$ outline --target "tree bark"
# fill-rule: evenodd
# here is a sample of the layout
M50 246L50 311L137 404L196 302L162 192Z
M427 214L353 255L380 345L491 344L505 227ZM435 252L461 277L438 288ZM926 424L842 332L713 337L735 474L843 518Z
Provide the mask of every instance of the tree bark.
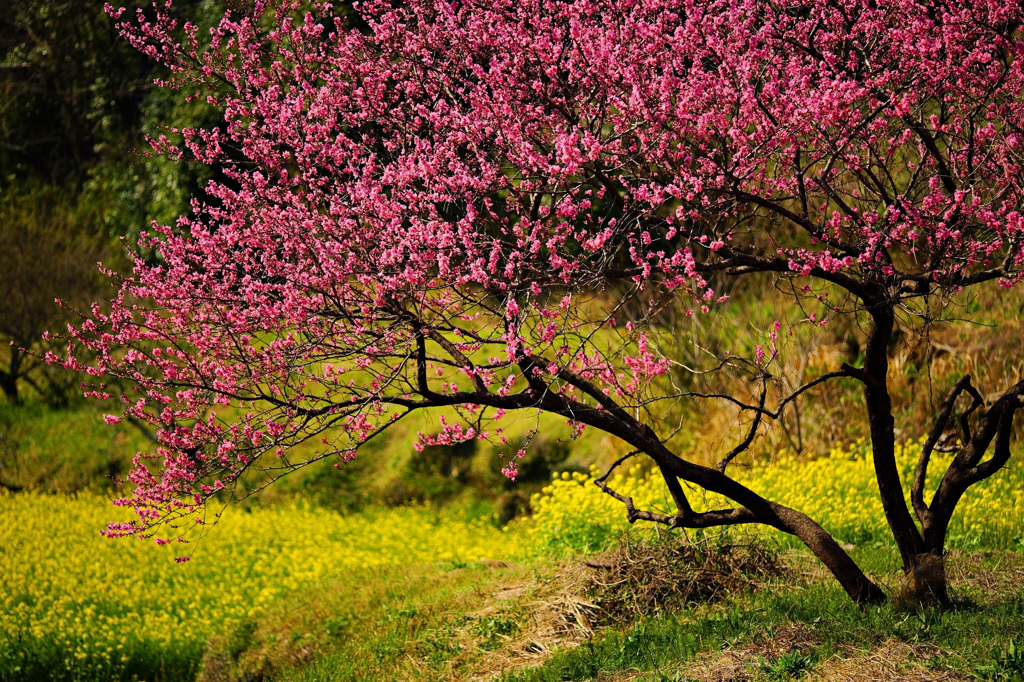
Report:
M860 605L884 603L886 594L873 582L864 573L828 532L806 514L766 499L717 470L687 462L669 451L648 428L644 437L633 444L647 452L663 471L699 485L707 490L721 494L742 505L751 512L759 523L772 526L799 538L830 571L853 601Z
M969 438L947 469L933 497L924 524L924 539L927 550L932 554L942 556L948 527L959 501L969 487L995 474L1007 464L1011 455L1010 443L1015 412L1024 406L1024 380L1009 389L988 409ZM993 452L988 460L981 462L991 445Z
M905 575L905 582L897 597L897 601L908 605L925 606L937 603L942 604L948 603L948 594L944 559L941 553L934 553L928 552L912 557L910 566Z
M567 416L616 436L650 457L665 477L676 500L680 516L672 520L665 515L639 514L633 509L631 500L616 496L626 502L631 521L637 518L646 518L684 527L706 527L710 525L734 525L738 523L758 523L771 526L798 537L830 571L855 603L863 605L885 602L886 594L870 580L835 540L818 524L805 514L768 500L716 469L695 464L678 457L664 445L653 430L615 406L604 409L596 409L544 391L538 406L548 411ZM712 492L720 494L743 507L705 514L693 513L678 484L679 480L690 482Z

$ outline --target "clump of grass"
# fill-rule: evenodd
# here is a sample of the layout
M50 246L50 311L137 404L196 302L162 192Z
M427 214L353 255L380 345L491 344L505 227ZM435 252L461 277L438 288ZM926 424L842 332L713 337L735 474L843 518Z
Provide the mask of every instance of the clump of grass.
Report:
M775 550L752 538L744 544L731 543L720 536L702 536L694 540L673 538L633 542L627 535L618 548L593 557L584 563L587 571L582 577L586 592L600 608L598 624L631 623L642 617L695 603L708 603L725 595L755 588L782 574L783 570Z
M985 680L1024 680L1024 637L1010 639L1002 646L996 648L993 652L992 661L984 665L976 666L974 671L976 675Z
M486 616L478 619L473 628L476 635L484 640L479 646L485 650L491 650L499 648L503 643L519 632L520 627L517 621L509 617L493 616Z
M781 682L805 676L815 665L812 657L799 651L792 651L762 662L761 671L770 682Z

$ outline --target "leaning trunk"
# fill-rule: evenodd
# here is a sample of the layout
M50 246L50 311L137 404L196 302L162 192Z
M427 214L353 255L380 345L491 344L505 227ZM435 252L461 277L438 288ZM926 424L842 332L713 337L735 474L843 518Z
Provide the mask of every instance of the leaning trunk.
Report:
M797 536L830 571L853 601L859 605L878 604L886 601L886 595L876 584L871 581L828 532L823 529L819 524L803 513L780 505L772 504L773 509L788 531Z
M678 479L694 482L707 490L718 493L742 505L745 509L733 511L751 515L746 519L774 527L798 537L830 571L853 601L860 605L883 603L886 599L885 593L871 581L828 532L806 514L766 499L748 488L729 478L721 471L688 463L674 455L657 438L651 429L639 426L631 433L620 431L627 441L648 453L658 465L671 489L675 483L680 511L692 512L682 490L678 488Z

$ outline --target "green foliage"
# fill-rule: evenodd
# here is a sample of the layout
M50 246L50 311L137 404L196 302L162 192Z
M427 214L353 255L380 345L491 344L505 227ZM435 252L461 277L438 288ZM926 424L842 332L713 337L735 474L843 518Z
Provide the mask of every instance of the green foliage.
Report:
M500 456L489 457L491 486L509 489L519 489L525 484L545 484L549 482L553 473L564 470L564 466L571 454L570 443L565 440L554 439L541 436L531 438L519 437L507 439L507 443L500 450ZM505 477L501 472L510 457L515 457L520 450L526 451L524 456L518 459L517 465L519 473L514 482Z
M48 186L22 187L22 194L0 194L0 272L5 273L0 279L0 386L9 402L19 402L24 384L40 398L53 406L65 406L77 389L73 376L61 369L44 363L38 356L58 344L42 339L44 331L61 329L75 314L55 304L57 297L75 309L85 309L101 295L106 283L95 263L110 259L111 253L108 242L89 227L89 216L83 214L72 198Z
M217 114L202 98L189 101L187 92L150 88L153 78L167 75L120 37L101 0L10 0L0 4L0 200L0 329L0 387L11 402L19 401L24 390L54 406L65 406L76 392L80 378L18 350L23 347L40 356L47 348L40 338L44 331L60 332L71 314L53 304L58 297L79 310L107 297L107 282L95 265L98 261L115 270L125 269L124 249L117 239L126 235L129 246L152 219L169 225L190 211L189 197L200 194L210 172L138 151L150 149L144 137L191 125L210 125ZM175 3L175 9L202 28L210 26L223 8L218 0L187 0Z
M125 146L138 126L139 107L146 96L153 71L147 60L118 36L112 21L105 15L103 0L8 0L0 10L0 22L5 28L0 46L0 98L5 104L0 110L0 187L32 179L77 190L96 164L125 157Z
M485 650L491 650L499 648L507 639L519 632L520 628L519 623L512 618L501 616L486 616L478 619L473 626L473 630L477 636L483 639L481 648Z

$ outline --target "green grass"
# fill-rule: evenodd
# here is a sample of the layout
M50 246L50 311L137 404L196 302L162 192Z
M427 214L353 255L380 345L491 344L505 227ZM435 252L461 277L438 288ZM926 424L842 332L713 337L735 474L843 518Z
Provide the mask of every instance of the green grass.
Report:
M98 405L80 404L66 410L53 410L41 404L13 405L0 401L0 481L31 490L60 493L109 490L114 486L113 478L123 478L130 468L133 455L138 451L152 451L152 443L136 428L125 422L113 427L102 422L102 411Z
M536 632L536 617L551 601L561 575L554 564L500 567L481 564L399 568L380 576L361 573L302 592L242 630L216 642L210 649L225 665L208 667L202 682L228 682L259 674L270 680L305 682L395 680L494 679L503 682L561 682L565 680L640 680L656 682L702 679L700 670L731 654L751 679L767 681L797 679L829 670L840 679L877 659L886 657L893 669L920 674L954 672L977 680L1020 680L1024 669L1024 559L1010 552L953 556L954 600L950 608L927 611L904 610L892 605L862 609L850 603L844 592L826 575L790 573L761 591L733 594L719 602L665 613L597 631L587 639L567 634L548 658L540 657L529 643ZM860 552L864 564L888 566L890 553L874 547ZM891 570L880 577L892 587L898 576ZM1018 578L991 581L1001 575Z
M479 654L519 626L511 619L472 615L485 605L493 591L523 578L523 567L494 567L478 563L464 565L447 564L390 568L386 571L354 570L343 579L319 584L284 601L258 621L247 621L241 628L215 639L207 652L202 680L213 682L244 679L259 675L281 680L376 680L415 677L422 679L446 679L458 669L465 668L475 658L464 646L469 638L481 642Z
M306 664L283 669L275 679L311 682L346 680L421 679L451 679L471 671L487 653L495 650L521 627L513 604L507 605L508 610L497 615L479 613L488 606L495 592L528 579L530 569L522 567L489 567L479 563L460 567L440 566L400 570L385 578L360 587L338 584L328 588L321 596L347 615L345 635L340 639L313 638L321 653ZM271 633L281 625L272 621Z

